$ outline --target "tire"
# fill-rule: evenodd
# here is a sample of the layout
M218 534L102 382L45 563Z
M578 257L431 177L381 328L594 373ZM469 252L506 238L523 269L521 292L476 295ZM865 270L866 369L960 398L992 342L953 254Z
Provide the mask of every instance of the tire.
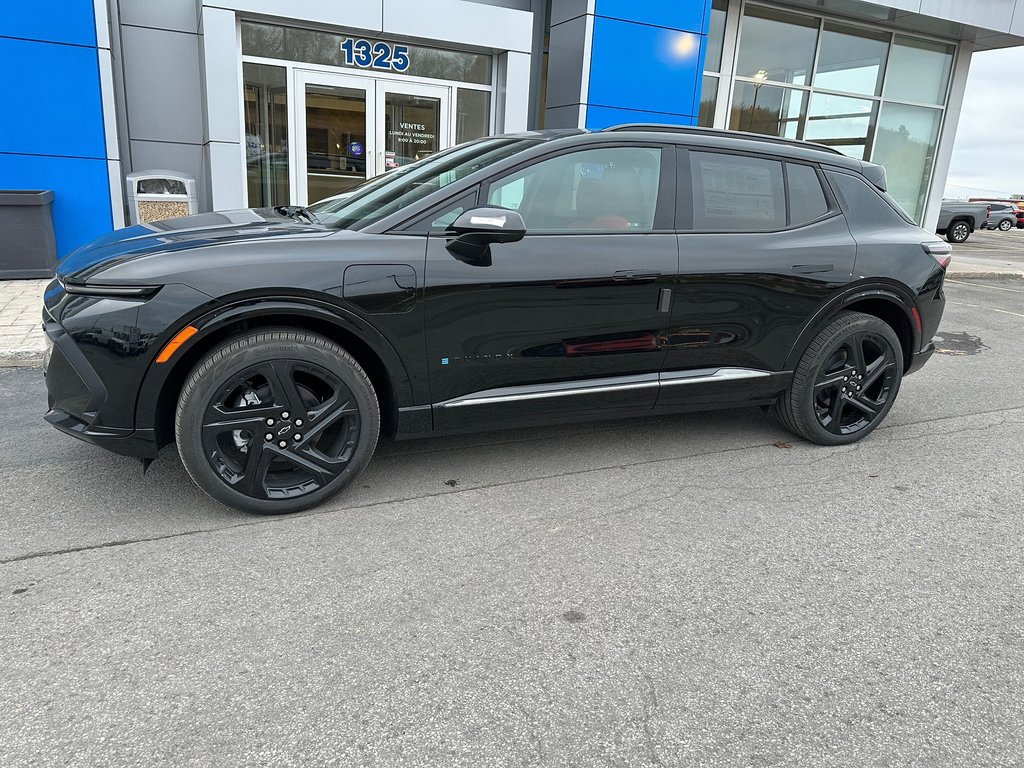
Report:
M956 220L950 224L947 230L946 237L950 243L959 244L966 242L970 236L971 232L970 224L966 221L962 220Z
M855 442L870 434L885 418L897 398L904 370L903 350L898 337L889 325L877 317L855 312L843 312L822 329L809 344L796 368L790 389L772 407L773 413L786 428L807 440L824 445L843 445Z
M1007 232L1013 228L1014 224L1008 219L1004 219L999 223L998 228L1000 231Z
M363 369L344 349L326 338L302 330L271 329L252 332L230 340L207 355L193 369L180 394L176 414L176 443L184 466L195 483L215 500L234 509L259 514L287 514L314 507L337 494L359 476L374 452L380 429L379 405L372 384Z

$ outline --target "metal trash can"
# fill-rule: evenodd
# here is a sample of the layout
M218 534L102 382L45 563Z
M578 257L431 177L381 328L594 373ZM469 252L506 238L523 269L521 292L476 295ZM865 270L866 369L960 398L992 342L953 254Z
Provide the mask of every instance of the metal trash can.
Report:
M131 224L143 224L164 219L185 216L199 212L195 178L187 174L165 170L150 170L131 173L127 175L127 183Z
M57 254L52 212L54 193L50 190L0 190L0 279L18 279L49 278L54 276Z

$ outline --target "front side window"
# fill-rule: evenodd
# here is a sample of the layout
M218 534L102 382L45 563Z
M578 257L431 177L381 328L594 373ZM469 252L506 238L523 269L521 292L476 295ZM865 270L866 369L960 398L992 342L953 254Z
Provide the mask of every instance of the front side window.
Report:
M329 201L315 207L316 216L325 224L343 229L360 229L400 210L457 181L536 145L534 139L494 138L468 143L434 154L364 183L342 198Z
M528 231L561 232L607 231L648 232L653 230L660 184L661 149L645 147L614 147L578 151L543 160L492 184L488 196L488 204L517 210L523 218Z

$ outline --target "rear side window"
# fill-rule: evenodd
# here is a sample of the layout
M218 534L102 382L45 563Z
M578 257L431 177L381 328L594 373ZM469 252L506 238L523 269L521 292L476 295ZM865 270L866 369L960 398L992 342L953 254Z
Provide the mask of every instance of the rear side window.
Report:
M790 221L790 226L798 226L815 220L827 214L829 210L829 205L818 175L813 167L799 164L787 163L787 186L789 195Z
M865 181L849 174L827 171L826 175L831 186L841 200L851 226L858 229L868 229L892 227L905 227L911 222L902 215L873 188Z
M699 231L760 231L786 228L786 208L782 162L755 157L690 151L693 200L693 229Z

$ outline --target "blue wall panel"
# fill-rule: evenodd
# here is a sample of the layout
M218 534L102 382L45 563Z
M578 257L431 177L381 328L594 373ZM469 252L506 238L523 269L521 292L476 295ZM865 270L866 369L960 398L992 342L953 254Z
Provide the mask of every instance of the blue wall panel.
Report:
M93 0L10 0L4 3L0 20L0 36L56 42L95 47L97 43Z
M599 130L615 125L626 123L654 123L676 125L695 125L698 118L688 115L684 115L603 107L590 105L587 112L587 128L591 130Z
M703 71L711 0L692 0L639 3L625 0L598 0L592 39L586 126L593 129L624 121L664 122L678 124L694 124L699 111ZM614 14L616 19L599 14ZM612 119L621 115L625 120Z
M0 71L21 75L7 78L4 90L4 110L10 116L0 120L0 152L10 152L104 158L106 153L97 49L66 45L19 40L0 37Z
M694 32L704 31L706 24L705 16L709 13L709 0L596 0L595 11L596 15L618 19Z
M113 225L107 162L103 159L78 159L58 157L0 154L0 188L13 189L49 189L54 191L53 213L58 255L62 257L78 246L112 230Z
M0 17L0 70L9 74L4 92L3 115L0 119L0 189L51 189L54 193L53 216L59 256L112 229L113 223L93 0L49 0L45 2L7 2Z

